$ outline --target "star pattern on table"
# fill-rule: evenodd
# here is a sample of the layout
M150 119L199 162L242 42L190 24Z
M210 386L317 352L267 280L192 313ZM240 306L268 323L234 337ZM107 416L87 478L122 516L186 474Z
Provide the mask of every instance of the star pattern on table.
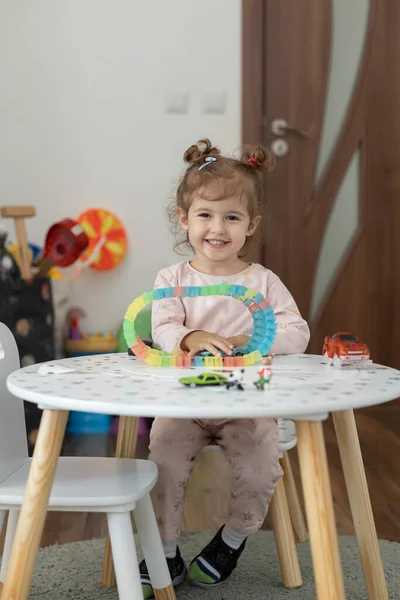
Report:
M255 397L250 380L248 386L249 394L232 393L226 403L227 413L233 408L236 415L245 415L247 405L257 407L257 411L270 413L275 408L284 406L288 415L288 407L302 410L311 406L325 407L330 412L337 410L337 405L342 410L344 406L362 406L365 393L370 394L372 388L378 398L379 393L388 393L400 379L398 372L390 371L373 364L373 369L354 371L355 375L346 379L347 372L343 370L343 381L331 383L329 375L331 371L318 358L305 355L293 358L295 366L302 378L308 377L307 381L300 381L301 390L305 391L299 399L297 389L286 391L285 384L281 388L279 368L276 373L276 384L269 397L260 394L261 400ZM168 377L161 378L154 384L156 378L150 369L147 381L132 380L118 379L118 384L112 379L105 376L120 371L115 367L123 365L123 371L132 377L142 375L148 368L139 361L123 355L116 362L110 355L99 360L92 360L93 370L86 361L63 363L71 367L83 369L87 374L61 375L56 378L49 376L48 380L38 376L36 368L10 377L21 389L24 382L21 377L28 378L30 383L37 384L28 386L45 394L44 399L53 394L65 399L73 395L79 401L92 402L103 402L124 405L129 403L133 408L137 403L142 405L148 396L161 407L171 406L172 395L180 386L172 388ZM221 400L216 401L210 389L210 407L202 407L200 394L207 395L209 390L202 390L190 397L194 410L204 413L209 408L212 415L215 404ZM179 452L185 461L184 466L188 466L190 447L198 445L188 441ZM229 432L229 446L235 448L240 445L241 434ZM249 481L251 490L251 479L263 474L264 463L263 467L257 466L249 469ZM172 435L165 440L165 450L182 440L181 436ZM247 501L243 474L236 478L236 492L239 488L245 490L244 495ZM284 377L288 377L285 371L293 366L287 357L284 357L282 371ZM185 389L177 398L186 409ZM74 384L78 376L83 376L85 385ZM169 511L173 511L173 500L168 499ZM258 440L253 443L258 448L262 447L262 442ZM213 419L208 415L203 417L197 414L196 418ZM179 413L179 406L174 406L175 416ZM235 454L234 462L235 472L238 455ZM306 373L302 372L305 367L298 363L306 363ZM219 394L225 400L227 395ZM194 440L198 440L197 431ZM94 394L102 392L99 397ZM240 492L239 499L244 498ZM25 388L28 392L28 387L25 382ZM265 445L270 446L271 440ZM100 372L104 377L99 378ZM154 413L153 403L151 407ZM294 375L288 376L293 379ZM180 489L178 495L182 493Z

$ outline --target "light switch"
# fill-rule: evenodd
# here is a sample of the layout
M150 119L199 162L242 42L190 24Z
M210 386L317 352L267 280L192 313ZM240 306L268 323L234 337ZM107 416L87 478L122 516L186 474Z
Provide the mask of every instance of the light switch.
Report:
M202 100L202 107L203 113L212 114L223 114L226 109L226 92L211 91L204 94Z
M189 102L189 91L170 90L165 92L165 113L177 113L182 114L188 112Z

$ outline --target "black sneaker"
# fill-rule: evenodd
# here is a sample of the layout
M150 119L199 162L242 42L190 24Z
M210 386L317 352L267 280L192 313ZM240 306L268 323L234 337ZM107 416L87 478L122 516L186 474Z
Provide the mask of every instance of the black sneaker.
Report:
M221 535L223 527L222 527L208 545L202 550L200 554L193 559L190 565L188 573L188 578L191 583L200 587L208 587L217 585L227 579L235 568L238 560L245 547L246 541L245 539L240 547L236 550L230 548L222 539Z
M182 558L178 546L176 556L173 558L167 558L167 563L171 578L172 584L175 588L185 580L187 572L186 566ZM151 584L145 560L142 560L139 566L143 595L144 600L147 600L154 597L154 593Z

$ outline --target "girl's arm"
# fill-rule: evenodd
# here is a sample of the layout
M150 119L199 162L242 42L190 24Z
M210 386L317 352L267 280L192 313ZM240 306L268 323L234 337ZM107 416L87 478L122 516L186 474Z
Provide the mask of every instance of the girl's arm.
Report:
M186 316L184 307L180 298L167 298L167 299L154 301L152 307L152 334L153 342L160 348L170 354L175 351L180 350L180 346L182 339L195 330L189 329L184 326ZM177 287L177 281L171 281L171 277L167 277L164 271L160 271L157 276L153 289L168 287Z
M292 296L280 279L276 275L268 290L268 299L274 308L277 321L277 331L275 341L271 350L272 354L287 354L302 353L306 350L310 337L310 331L307 323L301 316L297 306Z

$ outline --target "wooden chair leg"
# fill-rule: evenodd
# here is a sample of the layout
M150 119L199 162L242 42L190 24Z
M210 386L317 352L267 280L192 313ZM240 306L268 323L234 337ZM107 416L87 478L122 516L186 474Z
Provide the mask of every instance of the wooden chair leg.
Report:
M388 592L381 558L369 494L353 409L333 413L333 418L349 500L354 525L369 598L371 600L388 600Z
M284 472L283 480L290 514L295 536L295 541L301 543L307 541L308 537L308 534L304 517L300 502L298 493L292 470L289 456L287 452L285 451L281 460L280 459L281 466Z
M279 560L281 569L284 588L293 588L300 587L303 583L293 531L283 481L280 479L275 489L275 491L271 500L269 510L276 542Z
M29 474L23 503L21 510L2 595L2 600L27 600L46 516L49 498L60 453L68 417L68 411L44 410L42 415L37 442L35 448Z
M334 514L333 505L322 425L320 421L313 422L297 421L296 426L298 442L298 450L307 520L309 529L310 542L316 586L318 600L345 600L345 593Z
M14 509L9 511L8 517L6 534L1 565L0 570L0 581L4 582L5 580L11 553L17 527L20 511Z
M139 419L136 417L121 416L119 420L118 432L116 450L115 456L118 458L136 458L136 453ZM102 585L106 587L116 587L116 580L109 534L107 534L102 573Z

